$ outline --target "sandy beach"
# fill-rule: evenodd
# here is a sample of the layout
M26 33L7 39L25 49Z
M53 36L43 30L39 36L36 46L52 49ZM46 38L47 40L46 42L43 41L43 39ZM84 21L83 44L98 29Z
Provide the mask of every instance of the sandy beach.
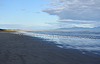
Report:
M54 42L46 41L43 39L38 38L34 37L27 36L20 34L15 34L12 32L5 32L1 31L0 34L0 64L100 64L100 55L97 55L90 52L84 52L87 54L83 54L81 51L72 49L65 49L57 47L56 44L52 43Z

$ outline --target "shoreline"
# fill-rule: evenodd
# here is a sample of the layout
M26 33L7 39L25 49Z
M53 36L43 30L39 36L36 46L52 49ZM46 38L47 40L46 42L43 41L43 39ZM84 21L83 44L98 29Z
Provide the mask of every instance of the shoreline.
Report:
M56 44L55 44L51 41L52 42L48 41L44 41L43 39L35 37L28 36L20 34L13 34L16 32L2 32L4 31L0 32L0 64L99 64L100 62L100 55L93 54L88 52L85 53L87 54L82 54L82 52L78 50L74 49L63 49L56 46Z

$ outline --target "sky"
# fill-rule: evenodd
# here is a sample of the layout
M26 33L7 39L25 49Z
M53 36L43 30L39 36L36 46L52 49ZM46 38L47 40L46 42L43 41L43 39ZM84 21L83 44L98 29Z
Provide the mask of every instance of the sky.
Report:
M99 27L100 25L100 0L0 0L0 26L7 27L12 28L10 27L17 28L33 28L37 29L37 28L41 29L46 28L50 29L63 28L70 28L75 27L90 28Z
M60 22L58 23L57 24L64 28L67 27L77 27L90 28L99 27L100 25L100 0L54 0L52 1L48 4L52 7L49 7L43 10L45 12L46 12L51 15L55 15L59 17L60 18L56 21Z
M46 8L48 6L46 4L49 2L45 0L0 0L0 24L5 25L5 24L9 26L9 27L13 27L15 25L16 26L17 24L19 28L19 24L21 28L21 25L25 27L26 26L32 27L32 26L36 27L37 26L42 26L40 27L45 26L43 27L47 26L49 29L50 25L47 23L53 23L51 22L55 23L58 18L57 16L52 16L47 13L43 12L42 10ZM5 27L4 25L3 27Z

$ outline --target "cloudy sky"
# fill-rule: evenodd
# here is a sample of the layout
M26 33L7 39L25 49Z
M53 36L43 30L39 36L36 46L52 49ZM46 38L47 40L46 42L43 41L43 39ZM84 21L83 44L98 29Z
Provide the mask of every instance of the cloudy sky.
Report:
M53 0L49 3L49 7L43 10L45 12L46 12L51 15L55 15L59 17L58 22L60 23L58 23L61 27L65 26L63 27L82 27L89 28L98 27L100 24L100 0Z
M18 27L25 27L26 29L26 26L35 28L38 26L41 28L63 28L80 27L91 28L98 27L100 24L100 0L0 0L0 26L7 25L12 27L14 27L10 25L16 25L14 26L18 25Z

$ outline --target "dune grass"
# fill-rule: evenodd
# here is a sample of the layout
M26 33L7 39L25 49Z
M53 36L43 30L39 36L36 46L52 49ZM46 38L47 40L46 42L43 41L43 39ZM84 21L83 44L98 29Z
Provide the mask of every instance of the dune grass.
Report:
M16 29L0 29L0 31L20 31L22 30Z

